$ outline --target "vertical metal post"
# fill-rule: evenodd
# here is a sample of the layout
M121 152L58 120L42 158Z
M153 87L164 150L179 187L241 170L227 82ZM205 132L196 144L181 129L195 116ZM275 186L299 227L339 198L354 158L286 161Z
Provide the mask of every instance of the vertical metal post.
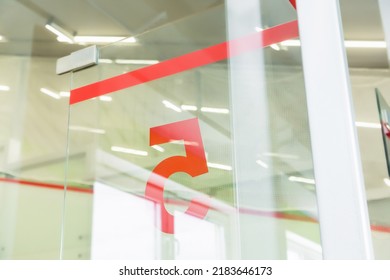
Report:
M323 254L325 259L373 259L373 254L371 236L362 170L352 100L347 61L344 44L342 25L338 0L297 0L297 6L303 61L312 147L316 183Z

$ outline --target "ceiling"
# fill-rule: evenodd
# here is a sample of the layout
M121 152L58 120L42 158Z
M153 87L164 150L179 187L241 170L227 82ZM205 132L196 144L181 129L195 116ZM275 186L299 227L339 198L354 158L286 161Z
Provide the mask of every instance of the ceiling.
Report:
M64 56L85 46L57 42L56 36L44 28L46 23L53 21L70 33L82 36L137 36L143 38L128 51L133 58L148 55L149 59L166 59L178 52L184 53L192 48L199 48L221 42L226 41L224 0L167 0L163 1L145 0L114 0L110 1L100 0L70 0L66 1L40 0L9 0L1 2L0 19L0 35L7 37L7 42L0 43L0 54L32 55L36 56L55 57ZM346 40L384 40L378 8L377 0L340 0L344 28L344 32ZM348 49L349 62L351 67L387 68L387 63L385 49ZM263 26L272 26L295 18L295 13L286 0L275 0L273 1L262 1ZM167 36L174 25L179 36ZM152 44L159 44L159 52L150 50ZM299 56L299 52L293 48L287 51L295 56ZM286 59L273 62L286 65ZM204 16L212 12L214 16ZM293 59L290 64L298 64ZM14 15L18 14L17 23ZM165 32L157 31L165 28ZM150 33L149 37L143 33Z

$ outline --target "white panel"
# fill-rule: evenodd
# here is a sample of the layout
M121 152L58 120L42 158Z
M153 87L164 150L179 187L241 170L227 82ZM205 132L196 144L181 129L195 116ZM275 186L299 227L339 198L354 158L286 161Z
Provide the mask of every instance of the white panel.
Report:
M343 35L338 0L298 0L298 16L307 96L307 100L317 192L323 253L325 259L373 259L372 245L361 163L358 145L349 79L348 68L343 40Z
M178 211L175 211L175 251L175 259L225 259L225 254L224 245L226 241L225 241L223 228L217 224L206 220L200 219Z
M56 65L56 74L60 75L68 72L73 71L80 70L98 64L98 51L97 46L94 45L74 52L69 55L65 57L59 58Z
M91 259L157 259L156 250L157 244L156 233L154 204L150 201L135 196L116 189L101 183L95 183L94 187L92 239L91 252Z

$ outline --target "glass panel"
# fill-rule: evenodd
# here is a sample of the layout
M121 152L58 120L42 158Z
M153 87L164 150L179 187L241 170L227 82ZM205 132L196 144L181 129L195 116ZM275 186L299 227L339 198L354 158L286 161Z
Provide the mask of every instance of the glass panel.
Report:
M378 259L388 259L389 257L387 250L389 247L389 241L390 226L389 228L390 223L389 219L387 215L385 215L388 204L388 199L377 199L369 203L370 217L372 221L373 241L376 257ZM389 120L390 108L388 104L378 89L375 89L377 105L378 107L378 113L381 127L383 143L387 168L387 175L384 179L384 183L388 186L390 186L390 181L387 176L390 176L390 171L389 150L390 148L389 143Z
M388 95L390 83L384 31L382 24L379 1L356 1L340 0L341 11L345 38L348 42L347 47L348 64L349 64L354 106L356 114L356 122L362 162L371 227L375 259L390 259L390 221L387 214L389 210L389 176L387 167L385 150L381 133L381 125L375 93L376 87L383 96L384 101L390 100Z
M67 99L61 99L58 92L70 90L69 76L58 77L54 71L57 56L68 54L73 47L60 48L50 42L51 36L44 28L45 19L25 1L4 0L0 2L0 259L58 259L60 255L60 244L63 198L64 168L68 113Z
M383 144L385 152L386 163L389 177L390 175L390 162L389 160L390 156L389 151L390 153L390 145L389 147L390 142L389 138L390 134L390 127L389 123L390 117L390 108L388 104L383 97L378 89L375 89L376 98L378 109L379 116L381 127L383 142Z
M100 66L73 73L70 114L67 184L78 187L77 191L67 192L63 258L68 259L316 259L322 258L317 211L304 85L299 47L281 43L297 33L296 23L285 24L296 19L296 12L287 1L250 1L243 11L232 2L212 1L181 1L192 7L191 12L181 19L174 18L135 37L136 43L124 41L100 48ZM169 5L158 10L157 15L173 8ZM138 2L141 10L148 4ZM262 44L272 45L263 49Z

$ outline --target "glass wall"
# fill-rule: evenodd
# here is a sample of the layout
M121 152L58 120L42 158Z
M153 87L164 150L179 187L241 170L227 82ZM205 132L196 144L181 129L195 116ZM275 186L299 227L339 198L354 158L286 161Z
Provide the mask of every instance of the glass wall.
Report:
M296 32L297 12L288 0L246 0L245 4L230 0L143 0L85 0L3 0L0 8L0 259L167 259L322 259L315 184L300 44ZM389 259L390 222L386 215L390 190L378 112L375 99L375 88L379 89L386 101L390 102L387 58L379 4L375 1L340 0L345 35L347 51L375 253L377 259ZM93 44L98 44L100 65L62 76L55 75L56 59ZM374 41L374 47L361 46L357 41ZM61 35L51 33L49 26L59 28Z
M375 88L379 89L385 99L390 103L389 87L390 83L384 31L382 25L380 9L378 1L352 1L341 0L340 3L350 71L352 90L356 115L356 124L358 132L366 190L372 233L374 250L376 259L390 259L390 221L388 217L389 197L390 193L385 153L383 144L379 114L375 93Z
M63 258L121 259L322 259L305 94L299 47L287 47L280 42L297 37L296 12L288 1L256 1L238 7L235 1L209 1L208 6L201 9L195 5L185 17L156 26L139 35L99 49L99 66L74 73L72 80L69 133L68 184L82 186L90 191L88 202L85 194L75 194L66 198L66 212ZM71 214L78 203L84 203L85 210L76 218ZM156 10L156 14L168 13L173 8L169 5ZM146 9L148 3L138 3L139 10Z
M60 251L60 241L62 218L64 165L68 111L66 99L55 99L43 93L55 90L64 91L69 89L69 78L56 76L54 70L57 57L52 57L56 51L47 52L42 48L46 44L47 49L53 47L46 39L51 37L41 33L45 20L29 6L17 1L1 1L0 6L0 145L0 259L58 259Z

